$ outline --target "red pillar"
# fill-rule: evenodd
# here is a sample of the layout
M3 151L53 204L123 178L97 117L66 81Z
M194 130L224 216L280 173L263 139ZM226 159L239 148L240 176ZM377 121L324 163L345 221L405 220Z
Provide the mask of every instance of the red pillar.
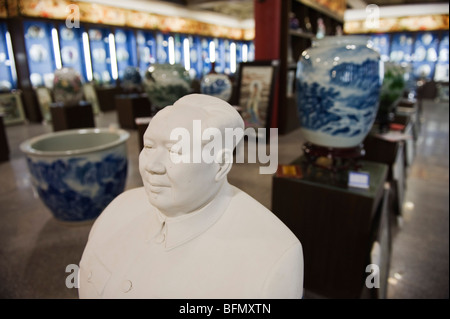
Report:
M254 41L255 49L255 60L277 60L280 62L278 74L276 78L272 108L272 112L271 127L279 127L279 106L280 102L279 93L285 84L282 79L283 69L284 68L283 61L284 48L282 35L285 31L283 29L285 21L284 15L285 13L286 0L254 0L255 37Z

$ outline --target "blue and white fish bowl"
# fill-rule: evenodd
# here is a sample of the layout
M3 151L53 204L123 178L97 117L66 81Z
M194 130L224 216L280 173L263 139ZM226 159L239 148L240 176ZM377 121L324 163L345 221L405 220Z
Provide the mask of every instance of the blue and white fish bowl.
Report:
M210 73L205 75L202 80L200 84L200 93L216 97L228 102L232 95L232 84L228 76L224 74L214 73Z
M126 144L130 134L126 130L102 128L91 128L60 131L45 134L26 140L20 145L20 149L25 153L32 184L41 199L57 220L65 222L79 222L92 220L99 216L105 207L118 195L124 191L126 181L128 164Z
M380 59L380 54L370 47L369 38L364 36L329 36L313 42L313 46L302 53L297 66L296 83L297 102L301 131L304 138L309 142L320 146L334 148L351 148L360 145L372 127L376 117L378 108L380 91L383 80L383 63Z

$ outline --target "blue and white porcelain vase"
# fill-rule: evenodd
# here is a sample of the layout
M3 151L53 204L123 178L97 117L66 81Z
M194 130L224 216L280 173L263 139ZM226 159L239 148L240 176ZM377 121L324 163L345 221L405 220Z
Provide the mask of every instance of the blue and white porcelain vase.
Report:
M202 80L200 84L200 90L202 94L210 95L221 99L228 102L232 95L232 84L230 80L227 75L223 74L215 73L210 73L205 75Z
M79 222L95 219L112 200L124 190L126 181L128 164L126 143L130 134L124 130L118 129L95 128L60 131L44 134L24 141L20 146L21 150L25 153L32 184L41 199L57 220L67 222Z
M302 135L309 142L319 146L334 148L351 148L360 145L370 130L376 118L379 102L380 91L383 80L383 63L380 59L380 54L370 47L369 38L364 36L329 36L313 42L313 46L303 52L297 65L296 86L298 113Z

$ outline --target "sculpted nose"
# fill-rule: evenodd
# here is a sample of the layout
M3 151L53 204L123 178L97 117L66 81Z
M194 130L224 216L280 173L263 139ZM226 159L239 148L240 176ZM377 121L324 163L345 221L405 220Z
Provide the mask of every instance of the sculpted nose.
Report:
M160 152L154 152L153 154L149 154L147 158L147 162L145 166L147 171L153 174L165 174L166 170L162 155Z
M160 161L154 161L149 165L148 166L148 171L153 174L163 174L166 172L165 167Z

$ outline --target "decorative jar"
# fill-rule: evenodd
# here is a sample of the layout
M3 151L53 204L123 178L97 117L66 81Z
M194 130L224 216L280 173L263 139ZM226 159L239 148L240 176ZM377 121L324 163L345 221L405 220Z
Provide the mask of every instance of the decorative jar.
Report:
M191 93L191 81L188 73L182 65L176 64L154 64L149 67L145 74L143 82L144 88L152 104L158 110L164 108L165 106L172 105L177 100L185 95Z
M58 103L69 104L78 104L84 97L83 89L80 75L74 68L63 67L63 68L55 70L54 74L53 83L53 91L54 101Z
M213 73L209 73L203 77L200 86L200 93L216 97L228 102L232 95L232 84L229 78L226 74Z
M132 66L128 66L124 71L122 79L122 87L127 91L141 91L142 79L141 75L138 68Z
M57 220L68 222L77 222L95 219L112 200L124 190L126 180L128 163L126 145L129 135L124 129L90 128L54 132L38 136L24 141L20 146L21 150L25 153L32 184L41 199Z
M314 41L312 47L302 52L297 67L297 84L296 88L298 112L302 134L307 141L316 145L331 148L351 148L360 145L370 130L376 118L379 102L380 91L383 80L383 63L380 59L380 54L370 47L369 38L364 36L328 36L322 39Z

